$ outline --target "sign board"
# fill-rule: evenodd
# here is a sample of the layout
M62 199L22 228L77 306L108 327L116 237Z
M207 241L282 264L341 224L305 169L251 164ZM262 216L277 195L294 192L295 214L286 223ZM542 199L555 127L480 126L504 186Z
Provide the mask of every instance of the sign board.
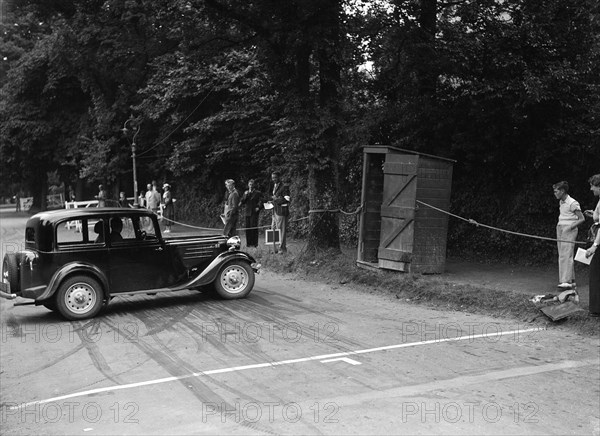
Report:
M278 229L274 230L268 229L265 232L265 245L272 245L275 243L279 243L281 239L280 236L280 230Z

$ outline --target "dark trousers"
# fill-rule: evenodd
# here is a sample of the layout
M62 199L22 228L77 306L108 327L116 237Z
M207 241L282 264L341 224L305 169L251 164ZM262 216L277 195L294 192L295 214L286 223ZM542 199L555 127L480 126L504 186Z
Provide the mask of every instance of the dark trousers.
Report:
M246 232L245 230L246 238L246 245L255 247L258 246L258 214L253 214L249 216L245 216L245 222Z
M589 273L589 311L593 313L600 313L600 251L598 248L591 261Z

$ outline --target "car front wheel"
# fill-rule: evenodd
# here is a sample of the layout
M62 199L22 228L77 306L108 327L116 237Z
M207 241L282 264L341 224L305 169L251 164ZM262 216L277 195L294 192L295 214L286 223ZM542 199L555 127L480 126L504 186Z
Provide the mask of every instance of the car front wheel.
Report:
M222 267L217 278L214 283L215 289L218 295L225 299L233 299L242 298L248 295L251 291L254 285L255 279L254 272L251 267L247 262L239 261L230 261Z
M69 278L62 283L56 295L57 308L61 315L69 320L77 320L91 318L98 314L102 307L103 303L103 294L101 286L98 281L90 277L84 276L75 276Z

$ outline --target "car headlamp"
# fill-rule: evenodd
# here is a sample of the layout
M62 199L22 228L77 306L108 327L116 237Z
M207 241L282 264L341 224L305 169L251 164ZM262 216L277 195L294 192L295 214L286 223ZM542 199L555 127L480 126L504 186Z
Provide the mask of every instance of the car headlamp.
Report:
M241 240L239 236L231 236L227 241L227 245L231 248L228 249L231 250L239 249L241 245Z

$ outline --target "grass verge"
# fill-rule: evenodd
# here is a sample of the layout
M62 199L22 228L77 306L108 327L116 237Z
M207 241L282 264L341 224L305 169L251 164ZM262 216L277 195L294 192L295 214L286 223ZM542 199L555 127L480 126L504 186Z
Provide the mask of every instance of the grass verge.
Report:
M250 253L269 271L292 274L297 278L311 280L333 285L352 285L365 292L387 294L409 303L426 305L432 307L513 319L534 325L543 325L548 328L564 327L586 336L597 336L600 332L600 320L589 316L586 309L554 323L531 303L528 296L519 292L448 282L434 275L406 274L383 270L371 271L356 266L354 253L345 253L332 250L309 255L305 253L298 255L289 254L281 256L259 248Z

